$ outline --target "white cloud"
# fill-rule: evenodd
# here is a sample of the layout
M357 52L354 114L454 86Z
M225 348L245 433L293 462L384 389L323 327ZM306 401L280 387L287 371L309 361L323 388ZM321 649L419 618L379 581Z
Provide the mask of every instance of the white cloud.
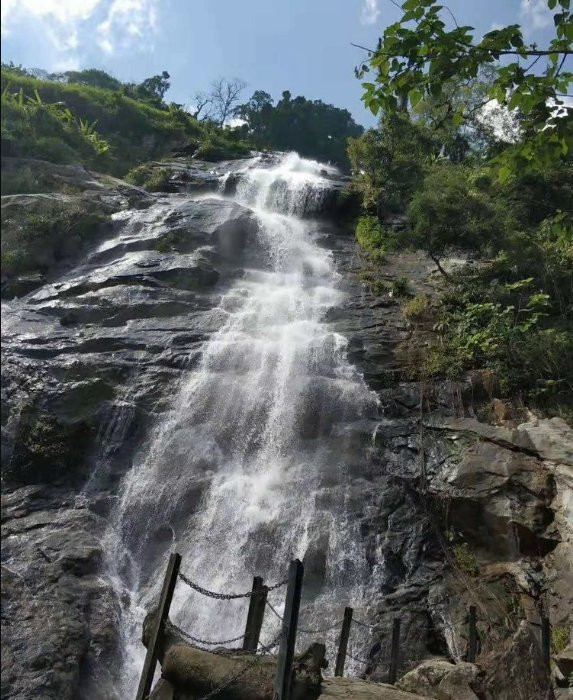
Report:
M363 0L363 3L361 11L361 16L360 20L362 24L367 25L371 25L376 23L380 14L380 10L378 6L378 0Z
M521 0L520 16L525 32L528 33L543 29L553 25L553 17L552 13L549 9L546 0Z
M113 0L108 10L106 18L98 27L98 44L103 51L109 54L113 53L117 44L125 48L130 42L130 38L143 38L155 33L157 29L157 21L156 0Z
M149 48L149 36L157 31L157 5L160 0L2 0L1 9L2 35L9 34L14 26L21 22L33 23L40 27L43 34L51 45L55 58L50 67L51 70L62 70L61 66L70 66L77 67L80 63L78 52L94 41L105 54L113 54L118 47L124 49L140 42ZM95 32L93 26L93 21L100 21Z

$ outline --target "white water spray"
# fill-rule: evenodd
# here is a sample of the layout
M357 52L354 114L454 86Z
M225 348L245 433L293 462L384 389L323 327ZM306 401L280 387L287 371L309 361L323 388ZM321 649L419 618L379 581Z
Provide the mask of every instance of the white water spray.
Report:
M201 585L216 591L238 592L250 589L253 575L262 575L269 585L284 577L291 558L304 559L307 569L301 625L323 627L338 619L345 605L361 606L369 575L358 523L349 511L349 465L357 456L345 448L349 427L371 411L376 400L346 357L346 340L324 321L326 310L344 303L330 253L316 243L312 224L300 217L318 209L330 185L324 165L289 154L272 167L251 166L241 173L235 199L253 210L258 223L257 245L264 261L249 269L222 298L217 312L227 319L204 346L199 366L186 374L168 414L164 416L123 482L110 534L113 577L132 597L123 622L125 650L122 697L133 694L144 653L140 640L142 616L157 593L169 550L182 553L184 571ZM202 598L179 582L170 614L173 620L199 638L226 639L244 632L247 602L224 602ZM263 630L263 643L275 636L278 621L267 616ZM273 594L272 603L280 610L284 590Z

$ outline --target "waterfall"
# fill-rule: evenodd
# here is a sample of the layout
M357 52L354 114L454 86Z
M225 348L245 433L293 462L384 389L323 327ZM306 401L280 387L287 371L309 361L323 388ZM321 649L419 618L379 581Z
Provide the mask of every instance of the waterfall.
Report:
M145 650L140 641L142 616L157 595L169 551L179 551L183 556L182 570L201 585L215 591L240 592L250 589L253 575L261 575L269 585L284 578L290 558L303 559L306 569L301 626L324 627L340 618L345 605L363 606L371 580L357 515L357 496L352 487L352 470L365 459L363 447L357 447L352 428L376 411L377 400L347 358L347 341L325 320L327 310L345 304L331 253L319 245L312 216L329 190L332 169L289 153L274 161L252 161L240 172L234 200L255 212L257 254L246 258L244 274L225 291L215 312L225 320L204 345L198 365L185 373L168 412L162 416L123 481L109 534L110 574L129 599L123 612L124 660L122 697L133 695ZM179 582L170 617L197 637L223 640L243 633L247 602L224 602L201 597ZM276 635L278 620L267 614L262 635L263 643ZM280 612L285 589L271 593L270 601Z

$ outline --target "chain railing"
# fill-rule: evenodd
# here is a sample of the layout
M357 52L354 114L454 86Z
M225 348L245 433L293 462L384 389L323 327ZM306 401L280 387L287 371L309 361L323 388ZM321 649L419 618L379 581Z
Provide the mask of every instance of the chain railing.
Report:
M248 598L258 594L258 591L253 590L242 593L228 593L214 592L207 589L194 582L187 576L181 572L178 573L179 578L191 588L202 595L211 598L221 600L230 600ZM283 580L271 586L267 586L267 593L286 585L287 580Z
M382 662L388 665L388 683L396 683L400 660L401 617L394 617L391 638L380 637L384 624L380 621L373 623L353 617L353 609L346 606L343 618L323 627L309 628L299 625L299 610L302 591L303 565L297 560L290 563L288 578L267 587L259 576L254 578L252 590L242 593L215 592L201 586L179 570L181 556L172 553L166 573L157 613L152 629L136 700L146 700L149 694L174 590L179 579L193 590L212 599L228 601L241 599L250 601L245 633L228 639L220 640L203 639L172 623L171 628L196 649L210 653L228 656L238 652L253 654L251 660L198 700L211 700L259 663L261 658L279 646L274 696L278 700L287 700L297 634L318 635L340 630L334 676L343 676L346 657L364 667L363 673L370 676ZM467 651L463 658L474 663L479 652L480 641L477 628L477 608L470 605L467 616L458 626L444 620L434 622L435 626L458 634L461 623L467 630ZM279 634L269 643L264 645L259 641L265 611L268 608L280 624ZM357 650L362 645L349 644L352 630L359 630L375 633L376 645L372 646L367 659ZM546 615L541 625L543 655L549 670L551 628ZM279 589L288 583L283 615L267 598L269 592ZM433 607L449 600L448 596L430 600ZM242 641L242 649L230 649L225 646Z

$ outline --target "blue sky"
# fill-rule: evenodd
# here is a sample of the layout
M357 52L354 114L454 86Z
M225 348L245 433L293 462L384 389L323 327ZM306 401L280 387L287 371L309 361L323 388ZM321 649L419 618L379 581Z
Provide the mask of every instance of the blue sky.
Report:
M350 110L359 123L370 125L375 121L360 103L361 87L352 72L362 53L350 44L374 45L385 26L399 18L400 13L390 0L2 0L2 60L53 71L89 67L103 68L124 81L139 81L164 69L170 71L172 86L167 99L189 105L194 93L207 87L211 80L221 76L242 78L247 84L245 99L256 89L264 89L277 98L283 90L332 103ZM553 22L544 0L448 0L447 4L460 23L473 25L481 33L512 23L522 23L527 37L541 46L550 38Z

